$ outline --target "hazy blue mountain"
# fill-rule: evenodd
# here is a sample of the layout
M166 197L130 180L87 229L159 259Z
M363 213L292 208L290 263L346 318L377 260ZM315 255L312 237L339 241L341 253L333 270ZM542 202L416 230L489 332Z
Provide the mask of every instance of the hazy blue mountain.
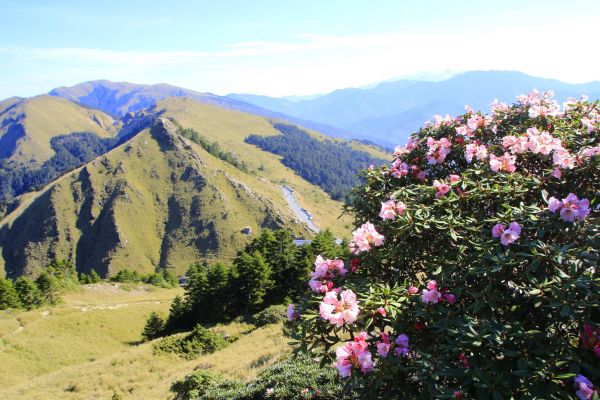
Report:
M571 96L578 97L582 94L588 94L592 99L600 97L600 81L581 84L569 84L556 80L533 77L520 72L506 71L473 71L460 74L441 81L415 81L406 79L382 83L372 88L354 88L339 90L316 98L292 102L287 100L263 96L236 94L229 95L230 98L255 104L268 109L303 119L332 125L354 133L357 138L368 139L387 146L403 142L410 133L416 130L435 114L456 114L462 112L466 103L477 109L488 110L491 102L497 98L502 101L513 102L518 94L527 93L535 88L542 91L549 89L554 90L558 100L562 101Z
M101 110L115 117L121 117L130 112L135 112L153 106L156 102L169 97L187 97L202 103L215 105L225 109L234 110L286 121L301 125L307 128L332 136L348 138L355 136L343 129L311 121L304 121L296 117L287 115L273 108L264 108L257 104L217 95L199 92L166 84L147 85L124 82L114 82L106 80L95 80L68 87L60 87L50 91L49 95L63 98L85 106Z

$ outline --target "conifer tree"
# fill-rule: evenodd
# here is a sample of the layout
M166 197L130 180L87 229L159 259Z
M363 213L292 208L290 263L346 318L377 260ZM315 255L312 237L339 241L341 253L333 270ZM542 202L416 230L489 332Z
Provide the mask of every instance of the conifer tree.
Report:
M12 280L8 279L0 278L0 309L3 310L11 308L19 308L21 305L18 295L14 287Z
M30 310L40 307L43 303L42 295L39 289L33 281L27 277L21 276L15 280L14 285L20 301L23 307Z
M142 338L146 341L152 340L157 338L163 336L164 332L165 322L163 318L155 312L152 312L147 320L142 334Z

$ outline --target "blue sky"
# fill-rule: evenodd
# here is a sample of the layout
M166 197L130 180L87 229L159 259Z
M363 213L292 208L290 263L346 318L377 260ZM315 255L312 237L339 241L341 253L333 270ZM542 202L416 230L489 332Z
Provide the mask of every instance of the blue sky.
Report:
M96 79L150 83L166 82L192 89L217 93L244 92L273 95L308 94L326 92L340 88L363 85L420 72L462 71L478 69L508 69L573 82L600 80L600 58L597 54L597 28L600 24L600 1L594 1L390 1L314 1L310 0L296 1L130 1L0 0L0 99L14 95L29 96L46 92L55 87Z

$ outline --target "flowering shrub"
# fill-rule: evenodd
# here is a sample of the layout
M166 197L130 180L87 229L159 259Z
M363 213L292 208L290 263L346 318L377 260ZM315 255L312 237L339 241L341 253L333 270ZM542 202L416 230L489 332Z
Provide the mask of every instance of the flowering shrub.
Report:
M437 117L409 139L407 146L395 148L393 163L364 171L365 184L355 190L356 229L350 244L351 260L335 260L336 271L346 270L340 263L351 264L351 271L331 273L324 290L307 291L307 297L293 306L289 315L300 350L321 354L325 364L333 363L350 388L362 388L361 398L427 398L530 399L597 398L600 384L600 274L598 268L600 245L600 106L585 99L568 101L561 108L549 93L532 92L511 105L495 102L487 115L470 110L458 117Z

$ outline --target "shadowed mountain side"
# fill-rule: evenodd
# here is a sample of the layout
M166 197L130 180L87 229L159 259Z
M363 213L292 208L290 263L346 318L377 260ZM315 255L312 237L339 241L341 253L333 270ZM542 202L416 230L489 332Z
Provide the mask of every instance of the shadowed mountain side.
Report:
M11 278L23 274L35 275L55 257L74 260L78 271L89 272L92 268L106 277L124 268L147 273L159 267L170 268L182 274L192 262L231 259L250 237L241 232L244 227L250 227L255 233L264 227L274 228L287 227L300 237L308 234L306 228L297 222L290 210L281 206L283 199L272 202L269 190L278 191L278 186L241 172L209 154L180 135L177 126L165 118L159 118L154 125L120 146L49 185L29 206L6 218L0 228L1 266Z

